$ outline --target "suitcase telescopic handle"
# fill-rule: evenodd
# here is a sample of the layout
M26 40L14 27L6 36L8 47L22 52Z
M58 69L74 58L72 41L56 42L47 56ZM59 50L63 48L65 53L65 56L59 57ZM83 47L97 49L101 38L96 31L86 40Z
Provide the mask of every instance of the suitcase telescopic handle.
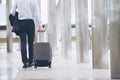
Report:
M46 32L45 34L46 31L45 30L43 31L38 30L39 38L39 40L37 41L42 42L46 42L45 36L46 38Z

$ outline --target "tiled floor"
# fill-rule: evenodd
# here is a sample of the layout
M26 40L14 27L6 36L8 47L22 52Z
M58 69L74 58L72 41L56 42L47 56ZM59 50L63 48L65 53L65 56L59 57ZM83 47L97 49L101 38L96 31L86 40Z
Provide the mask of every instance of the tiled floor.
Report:
M10 60L10 55L9 57L7 53L0 53L0 80L13 80L14 77L15 79L17 72L18 74L18 69L14 66Z
M66 59L60 56L59 53L57 55L53 56L53 60L52 67L51 69L47 67L40 67L36 69L35 70L32 66L32 68L22 69L22 65L21 61L20 54L19 50L13 53L6 53L6 51L4 49L0 48L0 80L112 80L114 79L110 79L110 69L92 69L91 64L92 63L85 63L77 64L75 60L75 57L69 58L71 59ZM118 79L117 79L115 80L120 80Z

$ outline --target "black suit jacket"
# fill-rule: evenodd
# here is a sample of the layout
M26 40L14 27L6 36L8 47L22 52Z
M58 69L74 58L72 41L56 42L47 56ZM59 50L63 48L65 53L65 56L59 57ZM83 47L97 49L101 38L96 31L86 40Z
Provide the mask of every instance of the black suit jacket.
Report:
M19 36L20 28L20 20L18 18L18 12L16 12L14 17L11 13L9 16L10 23L12 27L12 32L15 32L17 36L18 34Z

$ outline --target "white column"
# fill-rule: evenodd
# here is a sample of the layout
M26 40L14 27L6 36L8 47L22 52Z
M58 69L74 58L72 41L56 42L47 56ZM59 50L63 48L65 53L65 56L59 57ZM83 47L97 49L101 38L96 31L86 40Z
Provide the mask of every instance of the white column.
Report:
M111 12L110 16L111 14L110 19L110 52L111 56L110 54L111 62L111 78L114 79L120 79L120 1L118 0L110 0L110 14Z
M66 58L69 58L69 56L71 52L71 0L60 0L61 2L61 16L60 14L61 18L61 23L62 21L61 25L61 29L62 27L61 31L62 43L61 44L62 46L61 47L63 56Z
M13 47L13 43L12 41L13 39L11 30L11 26L9 20L9 16L11 8L12 0L6 0L6 15L7 19L6 17L7 23L7 52L12 52L13 50L12 51Z
M61 49L61 45L60 47L61 41L61 12L60 14L61 11L60 0L56 0L56 25L57 37L57 47L60 52Z
M107 68L109 67L108 56L108 33L107 18L107 0L92 0L92 22L93 20L92 25L92 62L93 60L92 64L94 69L102 69Z
M77 48L76 46L77 50L77 62L79 63L80 62L84 63L85 62L89 62L89 49L87 48L89 48L88 44L89 40L88 33L88 5L87 7L88 3L87 5L87 0L76 0L75 4L76 2L76 9L75 7L76 13L76 42Z
M56 52L57 43L57 39L56 26L56 0L48 0L48 26L47 24L48 28L48 40L50 43L52 47L52 51L54 55Z

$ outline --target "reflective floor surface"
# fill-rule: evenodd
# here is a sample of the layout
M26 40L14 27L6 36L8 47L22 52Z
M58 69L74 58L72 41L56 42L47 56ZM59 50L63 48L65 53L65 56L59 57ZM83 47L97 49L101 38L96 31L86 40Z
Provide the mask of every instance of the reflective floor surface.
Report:
M115 79L110 79L110 69L92 69L91 63L82 63L84 64L80 63L78 65L75 60L75 56L71 58L66 59L60 56L59 53L54 56L53 57L52 68L44 67L40 67L36 69L33 68L35 67L24 69L22 69L22 65L20 56L20 52L19 51L12 53L6 53L6 51L0 48L0 80L113 80ZM118 80L120 79L116 79L114 80Z

